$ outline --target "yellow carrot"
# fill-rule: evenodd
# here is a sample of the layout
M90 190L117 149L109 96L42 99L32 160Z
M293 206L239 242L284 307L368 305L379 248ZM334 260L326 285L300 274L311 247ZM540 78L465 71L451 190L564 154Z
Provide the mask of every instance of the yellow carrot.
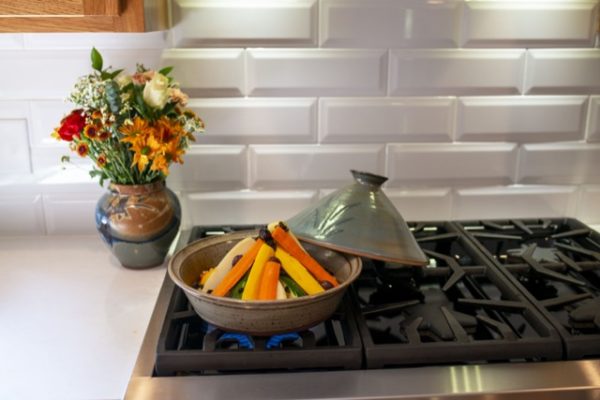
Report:
M265 266L270 258L274 256L274 251L272 247L265 243L260 248L253 265L250 270L247 282L242 295L242 300L253 300L257 299L260 284Z
M306 293L310 295L322 292L325 290L323 288L301 263L280 247L278 247L275 252L275 257L279 259L282 267L285 271Z
M335 277L330 274L313 258L298 245L293 236L291 236L285 228L280 223L271 233L272 237L277 243L280 246L293 257L299 261L318 281L326 281L332 284L334 287L339 285Z
M275 260L273 261L268 261L265 266L258 293L257 298L259 300L275 300L277 296L277 290L281 265L279 261Z
M225 296L244 275L251 267L256 257L259 250L264 243L262 239L258 238L252 246L233 267L211 293L216 296Z

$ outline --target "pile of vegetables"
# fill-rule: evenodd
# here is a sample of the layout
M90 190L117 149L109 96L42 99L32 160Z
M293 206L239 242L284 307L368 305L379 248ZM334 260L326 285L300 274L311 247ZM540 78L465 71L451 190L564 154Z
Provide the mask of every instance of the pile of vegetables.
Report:
M217 296L225 296L245 300L271 300L292 298L316 294L339 285L335 277L328 273L313 257L308 254L294 235L283 222L275 222L261 229L257 238L245 238L236 244L215 267L203 272L198 281L198 290Z

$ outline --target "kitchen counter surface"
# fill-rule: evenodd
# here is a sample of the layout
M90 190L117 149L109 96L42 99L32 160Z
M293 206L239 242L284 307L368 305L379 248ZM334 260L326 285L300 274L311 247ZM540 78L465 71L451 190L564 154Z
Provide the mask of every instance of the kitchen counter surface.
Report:
M78 236L0 237L0 399L122 399L129 380L162 282L166 272L166 265L146 270L128 270L118 264L97 235ZM591 225L593 229L600 230L600 225Z
M162 282L166 272L166 265L146 270L129 270L121 267L97 235L78 236L0 237L0 399L121 399L125 391Z

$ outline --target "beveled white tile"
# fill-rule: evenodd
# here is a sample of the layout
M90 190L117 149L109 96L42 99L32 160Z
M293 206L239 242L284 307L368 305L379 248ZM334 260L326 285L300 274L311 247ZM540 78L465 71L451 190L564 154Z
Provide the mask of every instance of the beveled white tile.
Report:
M44 33L27 33L23 34L25 48L38 50L49 49L84 49L89 52L92 47L96 47L103 55L105 49L129 49L134 52L137 49L162 49L167 47L167 31L154 31L152 32L135 33L127 32L78 32L77 34L69 33L46 32ZM116 68L121 68L114 64L112 65Z
M21 235L41 235L45 234L44 220L42 206L42 198L40 194L20 195L10 195L11 191L9 187L2 187L0 198L0 216L2 216L2 222L0 225L0 235L10 236Z
M0 141L3 145L0 145L0 174L27 173L31 172L27 120L23 118L5 119L0 116Z
M509 96L497 97L487 96L485 97L464 97L459 99L458 104L457 131L457 140L466 141L498 141L521 142L544 142L574 140L582 139L584 134L587 97L583 96Z
M317 0L299 0L291 2L283 2L274 0L262 1L260 5L250 3L246 0L231 0L227 1L213 0L177 0L172 2L172 28L175 47L201 47L210 46L227 47L231 46L244 47L253 46L258 47L275 46L284 47L298 45L312 46L316 43L317 29Z
M423 47L456 47L460 15L460 1L426 2L419 0L407 0L400 2L393 0L371 0L367 2L362 0L321 0L320 17L320 44L324 47L352 47L391 48L410 47L414 48Z
M174 67L172 74L180 84L183 90L190 96L207 96L211 97L226 96L239 96L244 94L245 81L244 76L244 50L240 49L168 49L163 52L162 59L162 65Z
M243 191L203 193L191 193L187 195L186 201L193 224L264 224L277 220L285 220L295 215L307 207L316 200L316 191Z
M592 224L600 223L600 186L590 185L585 185L580 188L581 193L578 208L577 218Z
M248 85L248 94L254 96L275 96L279 95L292 96L319 96L382 95L386 94L387 78L387 51L383 50L302 49L252 49L247 51Z
M0 88L0 99L52 99L67 98L78 77L91 73L89 50L55 49L53 50L0 50ZM137 62L143 64L150 68L155 68L158 64L161 49L108 49L102 52L105 66L112 65L116 68L124 68L131 72L135 71Z
M588 119L586 137L587 142L600 142L600 96L591 96L590 101L588 113Z
M451 190L448 188L439 188L435 189L410 189L406 190L396 189L385 189L384 191L388 197L406 221L421 221L444 220L450 219L451 211Z
M320 99L319 112L320 117L319 122L320 142L327 143L362 143L385 142L448 142L452 140L452 128L454 124L454 98L324 98Z
M316 127L317 111L316 98L233 98L231 99L193 99L188 103L189 107L202 116L207 125L205 134L197 135L197 143L227 143L234 144L267 143L308 143L316 141Z
M465 11L463 23L463 47L511 47L515 48L548 47L592 47L596 23L597 1L592 1L467 1L465 5Z
M351 180L351 169L365 171L379 174L383 173L384 155L384 145L297 145L280 146L270 145L256 145L250 147L250 187L255 189L272 188L284 189L337 187Z
M13 100L0 100L0 120L5 119L25 119L29 117L29 107L27 101Z
M195 191L224 190L242 189L247 187L247 146L192 145L184 156L184 165L172 163L168 180L169 186L176 190L191 190Z
M390 91L391 95L474 95L478 94L495 95L519 93L521 89L525 55L525 51L515 49L483 50L462 49L458 50L442 49L440 50L391 50Z
M525 79L525 93L530 94L579 94L596 93L600 91L600 55L597 49L554 49L550 50L528 50L527 69Z
M434 185L481 184L504 184L511 183L514 177L516 160L516 145L507 143L482 144L478 143L446 144L388 144L388 164L387 169L390 180L388 187L403 185L426 187Z
M23 34L19 33L0 33L0 49L19 49L23 48Z
M95 211L96 203L100 197L97 193L73 192L72 193L50 194L43 196L43 204L47 233L50 234L92 234L96 233L95 216Z
M517 185L504 187L488 187L457 190L454 197L452 219L524 218L561 217L574 215L577 198L577 188L573 186L526 186Z
M31 138L32 146L44 146L65 147L65 142L57 140L50 136L55 128L60 126L61 119L72 111L76 107L71 103L61 100L34 100L30 102L31 108L31 124L32 130Z
M91 161L88 157L83 158L74 152L69 150L68 143L63 141L60 146L33 147L29 148L31 159L32 172L37 173L43 173L60 168L79 168L88 171L92 165ZM65 163L61 162L62 156L67 156L70 158L70 162Z
M540 183L567 184L600 183L600 144L574 143L550 143L548 144L528 144L521 147L518 177L518 183Z

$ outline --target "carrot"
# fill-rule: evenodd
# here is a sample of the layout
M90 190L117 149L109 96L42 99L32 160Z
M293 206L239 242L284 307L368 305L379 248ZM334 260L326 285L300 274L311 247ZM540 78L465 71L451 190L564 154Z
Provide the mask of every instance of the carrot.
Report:
M274 250L268 243L264 243L259 250L255 259L254 263L250 269L249 276L242 295L242 300L256 300L258 295L259 289L266 264L274 254Z
M263 272L261 282L258 293L257 300L275 300L277 295L277 288L278 284L281 265L277 259L272 258L272 259L268 261Z
M339 285L335 277L328 273L319 263L300 247L291 234L280 223L271 233L273 239L287 252L301 263L318 281L326 281L332 284L334 287Z
M231 269L223 279L215 288L212 292L213 295L218 296L225 296L233 287L245 274L249 270L253 263L259 250L264 243L263 239L257 238L253 245Z

